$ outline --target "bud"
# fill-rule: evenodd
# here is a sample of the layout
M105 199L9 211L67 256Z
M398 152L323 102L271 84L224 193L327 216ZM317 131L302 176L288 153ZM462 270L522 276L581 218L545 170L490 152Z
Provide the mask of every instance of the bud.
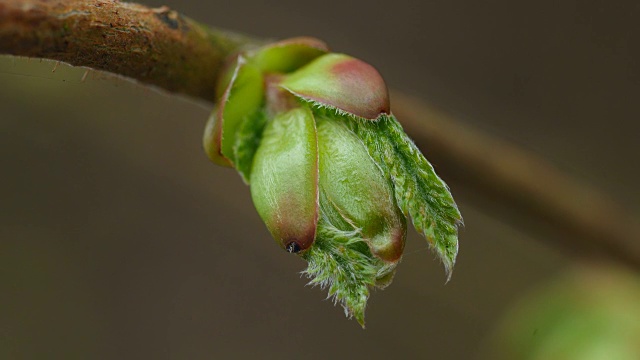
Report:
M347 55L330 53L323 42L310 38L294 38L239 54L229 62L228 69L221 77L219 101L206 127L203 141L206 153L212 161L220 165L234 167L251 187L251 195L256 208L271 234L281 247L304 258L310 264L305 272L311 279L310 283L328 289L330 297L342 304L347 315L364 325L364 311L371 287L385 287L390 283L403 252L406 234L406 217L410 216L416 229L423 233L450 273L457 253L457 228L461 222L461 217L448 189L404 132L390 112L388 90L381 76L371 65Z

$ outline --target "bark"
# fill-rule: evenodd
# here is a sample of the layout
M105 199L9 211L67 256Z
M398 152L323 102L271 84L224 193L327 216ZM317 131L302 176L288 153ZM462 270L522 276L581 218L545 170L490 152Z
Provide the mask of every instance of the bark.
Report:
M78 66L101 70L127 77L173 92L180 93L210 101L215 101L215 86L218 73L229 55L245 47L254 45L256 41L239 35L211 29L195 22L166 7L152 9L141 5L110 0L81 1L77 0L34 0L30 1L0 0L0 54L7 54L52 59Z

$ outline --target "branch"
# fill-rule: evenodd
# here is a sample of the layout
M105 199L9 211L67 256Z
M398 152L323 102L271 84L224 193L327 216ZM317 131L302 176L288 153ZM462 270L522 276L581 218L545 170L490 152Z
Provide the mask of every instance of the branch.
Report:
M0 0L0 54L45 58L110 72L167 90L212 102L215 98L214 86L220 69L229 55L248 47L259 45L262 41L207 28L165 7L154 9L113 0L33 0L29 1ZM445 178L504 202L512 209L524 210L526 217L535 217L561 230L566 248L583 253L603 255L640 269L640 229L631 228L632 221L625 211L603 194L576 179L566 175L543 160L512 145L468 127L418 101L398 93L393 93L394 111L402 120L407 131L430 158L436 162Z
M226 32L210 29L165 7L153 9L141 5L110 0L33 0L29 1L11 0L0 0L0 54L7 54L52 59L78 66L82 66L105 71L134 79L166 90L212 101L215 99L215 86L218 74L226 58L232 53L256 44L256 40Z

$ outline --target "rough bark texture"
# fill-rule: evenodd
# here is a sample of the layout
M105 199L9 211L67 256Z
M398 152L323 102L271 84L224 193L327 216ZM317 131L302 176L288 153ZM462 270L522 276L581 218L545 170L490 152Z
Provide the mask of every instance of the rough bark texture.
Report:
M32 1L2 0L0 4L0 54L6 54L53 59L73 65L93 68L132 78L169 91L213 101L215 96L215 85L218 72L227 56L245 46L251 46L251 41L247 38L226 32L211 30L165 7L153 9L141 5L113 0L80 1L76 0L36 0Z

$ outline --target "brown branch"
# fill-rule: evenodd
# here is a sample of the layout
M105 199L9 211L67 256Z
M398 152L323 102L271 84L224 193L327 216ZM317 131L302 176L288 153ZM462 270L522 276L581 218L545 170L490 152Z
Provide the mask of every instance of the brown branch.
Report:
M245 47L254 46L261 41L207 28L164 7L156 9L112 0L32 0L28 1L0 0L0 53L51 59L101 70L128 77L172 92L184 94L211 102L215 100L214 87L219 70L228 55ZM631 222L623 209L604 195L560 171L536 156L460 123L418 101L397 93L393 93L394 110L416 142L437 165L446 180L460 183L464 187L506 203L510 209L524 210L526 218L536 217L562 231L565 246L575 251L604 255L640 269L640 230L630 227Z
M134 79L173 92L181 93L214 102L217 75L225 60L230 54L253 44L255 40L226 32L212 30L165 7L153 9L141 5L110 0L0 0L0 54L7 54L52 59L78 66L102 70Z

